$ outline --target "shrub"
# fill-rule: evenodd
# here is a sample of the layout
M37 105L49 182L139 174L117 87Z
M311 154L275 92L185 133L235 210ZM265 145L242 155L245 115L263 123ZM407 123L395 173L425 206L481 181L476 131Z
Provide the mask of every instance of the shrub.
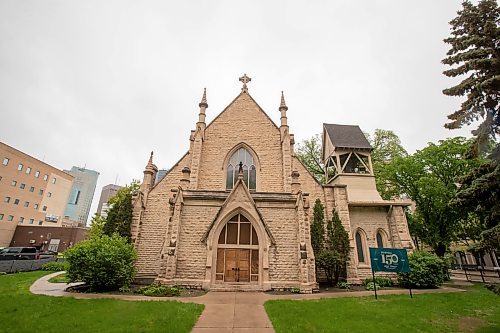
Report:
M67 262L49 262L47 263L46 263L41 266L41 270L46 271L67 271L69 267L69 266Z
M377 284L379 286L383 288L384 287L392 287L394 284L392 280L390 278L386 277L375 277L375 281ZM373 278L368 278L363 281L363 285L365 285L365 287L368 283L373 282Z
M349 290L350 288L350 284L344 281L342 281L337 283L337 287L340 289L344 289Z
M69 263L68 276L71 282L78 281L83 281L93 291L116 290L120 288L129 286L133 279L135 272L133 264L136 258L136 252L132 244L128 243L126 238L115 235L111 236L103 235L99 237L93 237L79 243L65 252L66 261Z
M377 290L381 288L380 287L377 283L372 282L368 282L365 287L365 289L369 291L373 291L376 285Z
M293 293L299 294L300 292L300 288L292 288L291 287L290 292Z
M135 291L135 293L141 294L146 296L159 297L170 297L179 296L180 294L180 289L175 287L164 286L160 284L156 283L154 283L148 286L142 287Z
M398 279L400 284L405 287L420 288L438 288L446 279L446 274L447 266L443 259L431 253L422 251L412 253L409 258L410 273L398 273Z

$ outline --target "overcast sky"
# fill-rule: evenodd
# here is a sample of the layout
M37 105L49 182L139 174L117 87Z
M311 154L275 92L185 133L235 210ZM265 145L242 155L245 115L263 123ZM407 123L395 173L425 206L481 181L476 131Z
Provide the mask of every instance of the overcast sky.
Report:
M285 91L290 129L298 142L322 131L322 123L357 124L366 132L372 133L377 128L390 129L399 135L404 146L410 152L447 137L470 134L470 129L450 131L443 128L447 116L459 107L460 100L444 96L441 91L455 83L441 74L445 68L440 62L449 47L441 41L449 35L449 22L460 8L461 0L379 1L131 1L38 1L0 0L0 141L61 169L82 166L101 172L91 213L95 212L102 186L118 181L119 186L141 178L151 150L155 152L154 161L159 168L169 168L188 150L190 130L195 128L203 87L207 88L208 101L207 122L211 121L240 93L241 85L238 79L244 72L250 76L249 93L278 125L280 92Z

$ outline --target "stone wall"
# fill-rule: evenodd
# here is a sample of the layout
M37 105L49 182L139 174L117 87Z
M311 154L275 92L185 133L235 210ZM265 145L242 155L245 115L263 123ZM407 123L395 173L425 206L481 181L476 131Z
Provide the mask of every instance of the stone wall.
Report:
M138 275L157 275L160 264L160 257L164 242L166 237L168 222L171 216L169 200L173 195L170 189L177 188L180 184L180 180L182 177L182 168L190 163L190 155L186 153L177 164L172 167L170 171L150 192L147 197L146 208L143 214L140 222L136 244L138 252L138 258L136 264L138 271Z
M269 277L273 287L285 287L287 282L295 282L296 285L299 280L298 238L298 226L296 220L296 216L295 207L281 207L277 208L267 207L260 208L260 210L264 219L276 241L276 245L269 248Z
M357 259L357 250L355 246L354 253L357 267L358 277L361 280L369 277L372 275L370 263L369 247L377 247L376 235L378 230L382 229L387 237L384 241L384 246L389 247L394 247L393 241L389 234L389 230L387 206L371 207L350 207L349 209L351 224L352 236L354 237L357 230L362 229L363 246L365 261L364 263L359 263Z
M181 219L182 220L178 242L177 253L177 262L176 279L186 279L203 280L205 277L205 272L207 256L207 245L201 241L203 235L215 217L220 208L220 202L218 207L214 202L194 202L186 200L184 206Z

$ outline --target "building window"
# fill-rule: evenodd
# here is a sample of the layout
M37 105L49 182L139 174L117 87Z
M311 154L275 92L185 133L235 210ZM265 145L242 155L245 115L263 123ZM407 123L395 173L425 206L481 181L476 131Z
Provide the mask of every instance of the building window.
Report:
M20 200L19 199L15 199L14 204L17 205L18 205Z
M358 231L357 230L355 237L356 242L357 254L358 262L360 263L364 263L365 261L364 251L362 237L361 233Z
M47 206L43 206L42 210L45 212L47 210Z
M379 248L383 248L384 246L383 237L381 231L378 231L376 236L377 246Z
M35 177L38 178L40 174L40 171L36 171L35 173Z
M19 222L19 224L23 224L24 222L24 217L20 217Z
M32 192L34 192L34 187L30 187L29 191Z
M0 214L0 220L3 220L4 214Z
M29 207L29 203L27 200L24 204L24 207L27 207L25 208Z
M14 217L15 216L9 215L8 217L8 221L13 221Z
M47 240L50 240L51 238L51 233L48 233L47 236Z
M5 166L7 166L10 160L8 159L10 158L4 158L3 161L2 165L3 164Z
M52 195L51 191L50 193L49 191L47 194L47 197L51 197Z
M43 191L41 188L39 191L39 195L43 195Z
M25 184L23 183L20 184L20 189L24 189L25 188Z
M26 174L30 174L31 172L31 167L27 167L26 170Z
M11 183L11 186L15 187L17 185L17 181L13 180Z
M18 166L18 171L21 171L23 168L23 164L20 163Z
M70 194L68 199L68 203L71 204L77 205L79 200L80 192L80 190L73 188L71 193Z
M55 176L52 180L52 184L56 184L56 179Z
M35 204L34 207L35 210L37 210L39 206L39 204Z
M43 178L44 181L47 181L48 180L48 176L46 173Z
M5 197L4 200L5 203L9 203L11 198L9 197Z
M40 220L39 222L38 220L38 225L42 225L43 223L44 222Z
M243 181L247 187L251 190L256 190L256 168L253 156L248 150L242 147L237 150L231 157L228 164L227 168L226 177L226 189L231 190L236 182L237 182L239 173L240 163L243 170Z

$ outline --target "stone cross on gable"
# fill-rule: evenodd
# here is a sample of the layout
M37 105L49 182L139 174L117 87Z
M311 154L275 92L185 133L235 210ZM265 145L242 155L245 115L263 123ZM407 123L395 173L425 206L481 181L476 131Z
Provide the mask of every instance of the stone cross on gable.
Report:
M239 82L240 80L243 84L242 91L246 92L248 91L247 84L247 83L251 81L251 78L249 77L245 74L243 76L239 78Z

